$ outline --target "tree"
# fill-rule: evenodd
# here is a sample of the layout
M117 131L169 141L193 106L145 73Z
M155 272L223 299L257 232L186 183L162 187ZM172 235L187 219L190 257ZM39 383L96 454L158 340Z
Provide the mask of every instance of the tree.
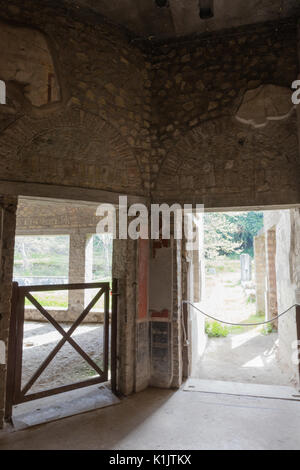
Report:
M241 248L243 253L247 253L253 256L253 239L262 228L263 226L263 212L257 212L251 211L249 212L245 212L238 214L228 214L228 218L232 223L237 225L238 229L236 235L235 233L234 239L241 242Z
M205 256L210 259L220 255L231 256L235 254L248 253L253 257L253 238L263 226L263 213L251 211L250 212L230 213L206 213L204 217Z
M209 259L213 259L220 255L228 255L241 252L241 243L235 240L238 229L237 225L228 219L224 213L209 213L204 215L204 229L205 251L205 257Z

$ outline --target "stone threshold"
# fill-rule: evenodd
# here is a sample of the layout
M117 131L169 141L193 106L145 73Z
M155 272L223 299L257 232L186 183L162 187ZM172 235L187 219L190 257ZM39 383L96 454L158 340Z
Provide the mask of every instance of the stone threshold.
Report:
M195 392L215 394L220 394L233 395L262 398L300 401L300 391L293 387L286 386L243 383L222 381L210 380L205 380L194 378L189 378L184 384L182 388L184 392Z
M98 384L83 388L35 400L17 405L13 406L13 419L12 417L13 426L7 426L3 432L13 432L72 416L114 405L119 404L120 400L111 391L108 384Z

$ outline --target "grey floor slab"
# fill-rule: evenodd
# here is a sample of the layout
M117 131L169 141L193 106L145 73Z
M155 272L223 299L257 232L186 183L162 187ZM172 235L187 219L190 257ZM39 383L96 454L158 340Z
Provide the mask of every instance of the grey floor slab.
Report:
M0 432L0 450L30 450L70 450L74 449L87 450L112 449L123 450L136 450L153 449L159 452L163 449L176 450L180 449L184 450L195 449L278 450L300 449L300 409L299 402L294 401L209 393L189 393L182 390L148 389L123 399L119 406L111 406L15 432Z
M111 391L106 385L97 384L84 388L40 399L14 406L13 411L13 424L14 430L19 430L78 414L102 408L120 403L120 401Z
M267 398L291 400L300 401L300 392L293 387L285 386L243 383L211 380L204 380L196 378L190 378L185 384L183 388L184 391L209 393L256 397Z

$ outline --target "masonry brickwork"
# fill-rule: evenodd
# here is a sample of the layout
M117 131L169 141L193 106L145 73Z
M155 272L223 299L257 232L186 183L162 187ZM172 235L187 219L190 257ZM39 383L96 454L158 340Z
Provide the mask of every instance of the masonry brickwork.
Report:
M16 198L4 196L0 196L0 201L0 340L5 341L6 351L7 352L10 314L13 270L14 246L15 226L17 202ZM0 428L3 421L4 413L5 388L6 380L6 366L1 364L0 365Z
M159 44L153 48L152 61L152 89L154 118L152 132L151 164L153 175L153 196L158 199L165 198L177 200L180 196L185 200L201 202L210 207L222 207L240 205L255 205L259 203L282 203L298 198L299 163L297 145L296 113L283 122L270 122L266 127L253 129L250 125L241 124L235 117L245 92L269 83L289 88L298 73L296 31L296 24L293 20L281 23L258 25L212 36L208 35L192 41L164 44Z
M270 83L288 89L298 73L297 46L297 25L295 19L238 28L232 31L165 43L148 43L132 40L124 30L106 23L95 15L82 19L76 9L66 12L62 4L54 8L45 0L43 8L36 9L32 2L0 2L2 20L13 21L17 15L22 26L22 35L27 24L29 37L33 26L42 31L45 36L60 91L60 101L42 106L18 107L18 97L12 96L11 101L17 103L15 113L7 106L1 106L0 113L3 131L0 137L1 179L76 186L151 196L157 200L171 199L194 200L212 207L280 203L297 201L299 171L296 112L282 122L271 121L263 129L255 129L236 120L236 114L246 91Z
M98 206L81 203L53 202L51 203L44 200L30 200L24 198L19 200L17 212L16 231L16 236L67 235L69 238L69 255L68 278L68 283L84 283L93 281L93 243L92 236L97 233L97 226L101 217L96 215ZM86 295L83 290L70 290L68 293L68 309L51 309L52 316L58 321L63 321L70 322L75 321L84 308L93 291L86 291ZM45 318L41 315L39 311L33 308L26 308L25 313L26 320L32 320L45 321ZM102 322L104 317L103 312L97 309L93 309L86 318L84 322Z
M33 77L20 78L15 74L19 67L25 76L24 56L19 57L19 41L10 44L10 60L16 65L10 75L4 64L0 79L7 79L7 105L0 105L0 191L7 181L18 195L17 182L30 193L33 183L43 184L50 194L54 185L71 189L98 190L145 197L149 200L204 203L208 207L233 207L299 203L299 159L296 112L292 109L284 119L269 122L263 127L256 128L237 120L237 115L246 92L270 84L286 90L297 77L299 69L297 55L297 23L295 19L238 28L234 30L160 43L133 38L127 31L111 24L87 9L78 9L59 1L40 0L38 9L34 1L0 0L1 21L8 35L17 39L22 35L28 45L35 38L31 58L40 72L41 54L35 44L43 44L42 51L49 68L47 75L39 74L39 96L32 97ZM155 370L168 386L179 386L182 379L182 334L181 301L186 275L182 267L182 247L172 248L172 267L177 271L171 277L172 301L167 321L137 321L138 248L136 242L123 240L115 242L113 272L120 279L118 359L119 363L118 376L119 388L125 395L151 382L149 369L141 378L141 368L136 366L136 360L147 361L155 339L167 340L167 348L156 349L157 359L151 366L159 364L159 353L164 355L165 371L162 366ZM5 226L5 239L9 239L9 255L0 263L8 284L12 269L12 251L15 220L12 216ZM7 328L9 317L10 290L5 287L4 310L0 339L7 341ZM0 403L4 401L4 379L2 374L0 389ZM51 197L59 197L54 188Z
M266 248L267 270L267 315L268 319L272 319L278 315L277 293L276 272L276 228L272 228L267 230L266 237ZM276 328L277 325L277 321L273 323Z
M265 301L266 287L266 274L267 276L266 267L266 256L265 237L264 233L257 235L254 239L254 255L255 273L256 295L256 313L265 313L266 309Z
M13 110L8 106L1 106L0 131L6 129L0 139L1 179L77 186L139 194L143 194L149 182L148 154L150 146L150 135L149 131L151 114L147 62L142 52L130 43L124 32L96 19L80 20L75 9L69 14L62 5L46 2L37 9L35 2L1 2L1 20L15 21L16 15L24 33L24 25L28 26L29 37L33 26L45 34L60 88L61 100L57 103L49 103L39 107L22 107L14 96L10 96L8 86L8 101L16 104ZM16 47L14 59L17 65L19 60ZM32 62L36 62L36 57L31 57Z

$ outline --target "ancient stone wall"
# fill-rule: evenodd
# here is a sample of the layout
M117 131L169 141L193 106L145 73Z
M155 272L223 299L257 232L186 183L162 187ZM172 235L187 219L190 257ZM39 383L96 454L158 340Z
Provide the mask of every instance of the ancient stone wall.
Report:
M24 57L19 58L21 74L3 71L2 77L8 81L8 104L0 106L0 171L2 180L57 184L122 192L129 194L148 195L160 200L171 199L200 202L212 207L296 202L299 198L298 182L299 172L296 113L292 111L280 116L269 115L264 126L251 126L252 118L238 120L240 109L249 90L258 90L257 102L262 107L270 98L261 87L274 85L275 101L287 92L298 73L296 20L240 27L234 30L163 43L132 41L126 32L106 22L99 16L72 10L44 0L36 10L35 3L13 0L9 3L1 1L1 22L18 20L22 29L6 22L7 33L18 39L10 56L17 57L19 41L23 38L26 48L33 44L25 63L36 70L34 77L38 76L40 60L35 51L36 45L42 43L49 74L55 79L39 79L43 90L53 89L53 96L45 105L31 97L32 79L24 68Z
M289 95L283 105L284 97L298 73L296 31L296 24L293 20L281 23L258 25L190 40L176 43L158 44L152 48L152 93L154 116L152 132L152 194L155 199L166 199L203 202L208 207L226 207L230 206L281 203L299 199L299 166L296 117ZM255 109L269 109L263 121L261 116L253 116L253 110L243 102L248 90L255 90ZM238 119L240 110L243 114L246 106L249 119ZM273 83L272 96L267 96L269 91L264 88ZM279 102L284 110L278 114Z
M276 235L276 227L274 226L266 231L266 237L265 241L266 245L266 251L267 273L267 319L272 319L278 315L277 290L277 283L276 276L277 278L276 263L277 246ZM274 327L277 327L277 321L274 322Z
M176 242L173 240L156 240L151 242L151 246L149 293L149 305L150 323L151 345L151 385L159 387L167 388L171 386L173 378L173 327L172 318L175 318L174 307L174 286L177 282L177 273L174 280L174 273L177 269L176 263Z
M11 2L1 2L1 21L17 19L23 28L7 25L8 32L19 39L10 44L16 57L15 70L23 67L25 57L18 57L18 43L25 37L24 47L32 47L26 53L26 63L36 79L40 66L34 53L36 45L31 38L36 38L46 44L60 91L59 100L39 107L30 105L30 78L0 70L0 77L8 80L7 95L7 105L0 105L0 176L2 180L8 180L67 185L139 194L143 194L149 183L148 153L150 144L149 130L150 124L150 102L147 63L143 53L133 46L124 32L96 17L79 18L76 9L67 11L59 2L40 2L38 9L35 2L22 2L15 0ZM28 88L22 85L27 80Z
M298 72L296 21L292 20L238 28L232 31L161 43L134 41L128 33L87 10L74 8L56 0L40 0L38 5L32 0L0 0L1 13L0 19L8 36L16 38L8 52L18 61L9 72L4 64L0 76L6 82L6 104L0 104L0 181L31 183L100 190L150 197L160 201L194 202L203 203L208 207L228 207L299 203L299 159L296 114L291 105L287 91ZM158 381L165 379L164 384L178 386L182 377L182 336L180 306L186 274L182 268L181 247L172 247L172 304L166 321L142 321L137 324L137 249L135 241L116 241L113 271L120 281L119 353L118 380L120 390L126 394L142 387L148 380L148 371L136 381L136 361L147 357L149 334L151 345L157 339L155 367L163 360L170 373L167 378L159 374ZM1 284L0 291L11 276L13 259L10 253L5 262L5 282ZM4 228L9 234L9 246L13 247L14 221ZM27 47L17 60L21 39ZM250 98L256 110L268 109L267 115L254 113ZM6 288L5 306L7 316L10 294ZM46 63L46 70L40 70L42 60ZM36 72L30 77L27 66ZM42 51L37 54L37 45L42 45ZM249 89L256 92L249 98ZM0 398L3 404L3 389Z
M46 104L60 100L60 92L52 58L45 36L40 32L36 30L26 28L16 27L0 21L0 41L3 46L0 61L0 77L6 83L7 97L6 104L11 107L12 112L17 111L17 108L35 106L39 107Z
M114 240L112 276L118 279L118 320L117 375L117 386L118 390L121 394L128 395L135 391L136 373L136 363L135 359L137 352L136 343L137 345L137 304L136 300L137 294L136 278L137 258L137 245L136 241L130 240Z
M0 197L0 341L4 341L6 349L6 358L7 356L7 352L9 325L10 318L11 300L14 250L14 243L16 212L16 208L17 202L15 198L9 197ZM0 364L0 429L3 421L6 378L6 364Z
M101 218L96 215L97 209L97 205L92 205L81 203L56 202L48 203L44 200L23 199L19 200L17 212L16 231L16 235L27 235L31 236L35 235L39 236L44 235L60 235L65 234L69 236L69 271L68 283L78 283L93 282L93 250L92 235L97 232L97 225ZM70 322L74 321L82 311L93 294L94 291L69 290L68 293L68 309L51 309L51 315L58 321L65 321ZM45 319L36 308L26 307L25 314L25 320L32 320L45 321ZM93 309L86 318L84 322L102 322L104 317L103 312L97 309ZM33 279L30 283L37 283Z
M96 233L96 227L101 218L96 215L97 205L92 205L79 203L57 202L46 202L46 200L23 199L21 198L18 203L17 214L16 231L17 235L52 234L60 234L69 233L73 230L83 233Z

